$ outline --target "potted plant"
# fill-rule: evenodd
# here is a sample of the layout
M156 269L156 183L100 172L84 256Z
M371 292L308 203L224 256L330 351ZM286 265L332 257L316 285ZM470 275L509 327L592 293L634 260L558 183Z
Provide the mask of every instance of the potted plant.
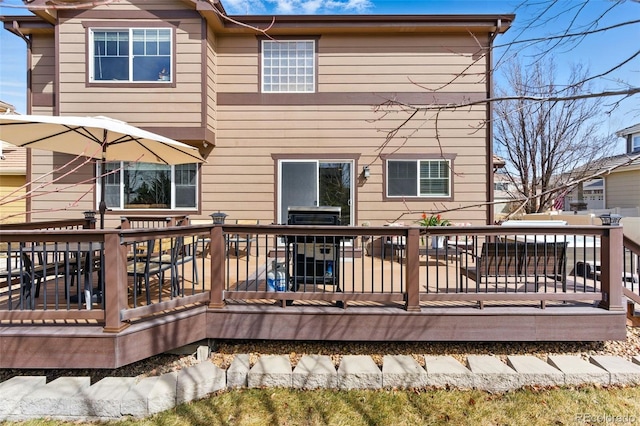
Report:
M428 216L423 212L421 216L421 219L416 222L420 225L424 227L443 226L450 226L451 224L450 220L442 219L440 214ZM445 236L436 236L431 238L431 242L432 248L444 248L444 244ZM421 242L424 246L424 237L421 237Z

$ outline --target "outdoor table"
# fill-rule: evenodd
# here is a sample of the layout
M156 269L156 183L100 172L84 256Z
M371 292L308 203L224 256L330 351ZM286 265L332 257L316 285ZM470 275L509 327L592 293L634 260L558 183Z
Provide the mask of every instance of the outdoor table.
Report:
M87 310L92 310L93 296L95 293L100 298L101 290L98 286L97 290L93 288L92 272L95 268L95 259L99 259L103 250L103 244L96 242L63 242L59 243L49 243L25 247L23 252L29 255L38 255L38 263L46 268L46 256L49 254L56 256L61 253L64 254L63 260L65 281L65 295L67 291L69 280L73 278L72 269L75 269L74 275L81 269L83 273L84 282L83 285L83 295L86 305ZM71 302L78 302L78 296L69 298ZM35 258L32 258L32 265L37 265ZM51 264L54 265L60 260L54 259ZM43 278L46 279L47 272L45 269ZM79 259L84 259L84 264L80 264ZM73 259L68 255L75 255ZM99 269L102 264L101 259L99 265ZM99 285L101 281L99 277Z

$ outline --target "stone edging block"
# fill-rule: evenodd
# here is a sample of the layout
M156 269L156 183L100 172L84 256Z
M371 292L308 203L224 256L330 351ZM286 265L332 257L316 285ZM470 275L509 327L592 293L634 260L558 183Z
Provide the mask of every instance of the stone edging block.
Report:
M640 356L636 356L630 361L614 356L591 356L588 362L579 356L565 355L548 355L547 362L532 356L509 355L505 364L496 356L482 355L468 355L466 367L450 356L424 356L425 368L409 355L388 355L383 358L382 371L370 356L350 355L343 356L337 371L330 357L325 355L304 355L293 371L288 355L267 355L260 357L254 366L250 368L249 354L236 355L226 372L208 360L178 371L147 378L117 377L104 378L91 386L90 377L61 377L47 384L45 376L17 376L0 383L0 422L6 420L18 421L44 417L65 420L112 420L125 416L144 417L173 408L178 404L204 398L209 394L226 388L247 387L279 387L301 389L358 389L448 387L462 389L474 388L491 392L502 392L528 385L548 386L590 384L640 385Z

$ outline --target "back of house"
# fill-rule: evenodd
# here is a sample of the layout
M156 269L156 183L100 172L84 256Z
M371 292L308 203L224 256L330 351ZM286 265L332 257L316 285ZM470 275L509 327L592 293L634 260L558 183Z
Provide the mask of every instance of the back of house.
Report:
M41 0L27 3L36 16L4 17L5 29L24 37L28 45L28 110L30 114L108 116L198 147L208 163L171 166L130 163L107 163L104 189L93 178L101 172L94 162L64 154L33 150L28 157L28 179L47 181L26 201L31 220L77 217L85 210L95 210L102 190L109 206L107 226L118 225L121 216L182 214L205 221L212 212L225 212L229 219L256 219L263 223L286 223L288 206L340 206L342 224L356 225L368 222L374 226L397 220L409 225L423 213L461 207L446 219L479 224L493 223L493 173L489 103L482 102L492 94L491 49L494 38L508 29L514 15L395 15L228 16L220 2L181 0L100 2L68 1L54 7ZM53 188L62 188L55 197L45 195Z

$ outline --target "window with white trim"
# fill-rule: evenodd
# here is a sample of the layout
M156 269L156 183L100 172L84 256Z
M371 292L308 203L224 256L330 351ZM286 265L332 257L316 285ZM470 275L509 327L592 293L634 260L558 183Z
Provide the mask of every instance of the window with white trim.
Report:
M169 82L173 81L172 64L172 30L168 28L141 28L119 29L101 29L90 29L90 82Z
M434 159L432 160L387 160L386 164L387 188L387 197L451 197L451 167L450 160L442 159Z
M110 162L105 164L105 200L109 208L126 210L131 209L195 209L197 205L197 164L186 164L171 166L146 163L124 162Z
M632 138L632 152L636 152L640 151L640 135L634 135Z
M262 82L261 87L263 93L306 93L315 91L315 41L310 40L280 41L262 40Z

